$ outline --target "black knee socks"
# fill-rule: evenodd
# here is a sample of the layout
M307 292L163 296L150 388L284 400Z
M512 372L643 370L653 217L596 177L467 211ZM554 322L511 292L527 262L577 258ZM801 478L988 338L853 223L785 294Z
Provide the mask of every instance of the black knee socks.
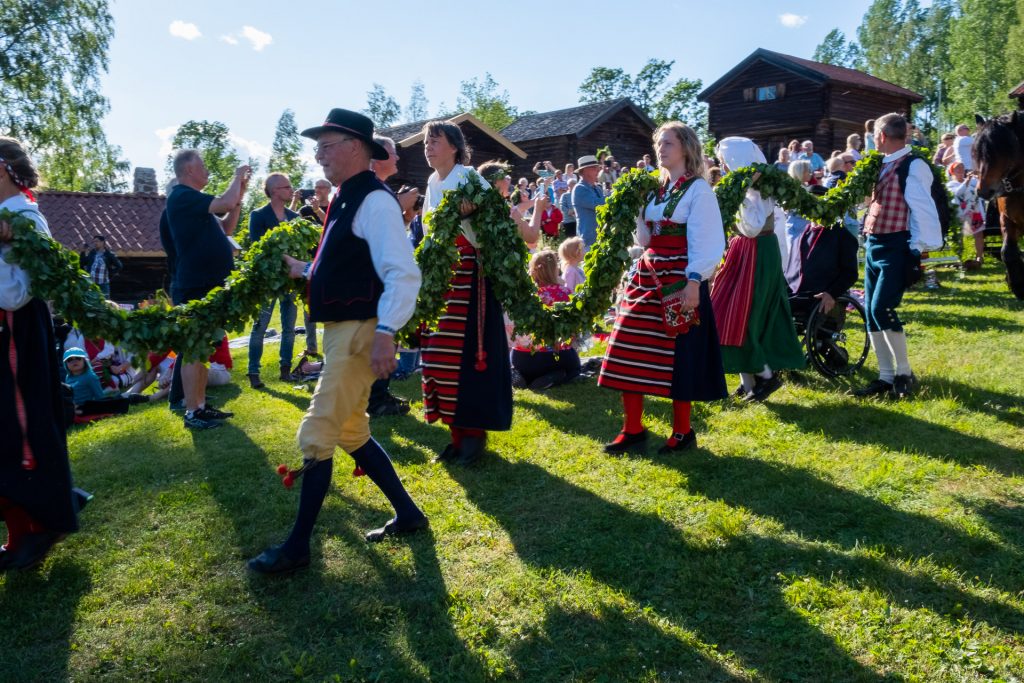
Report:
M333 459L320 460L313 466L305 471L302 478L302 485L298 513L291 533L284 544L284 552L291 558L301 557L309 554L310 540L313 528L329 488L333 470Z
M411 521L420 518L423 514L414 503L398 477L387 454L375 440L371 438L366 444L350 453L356 463L384 494L395 509L397 518L402 521Z

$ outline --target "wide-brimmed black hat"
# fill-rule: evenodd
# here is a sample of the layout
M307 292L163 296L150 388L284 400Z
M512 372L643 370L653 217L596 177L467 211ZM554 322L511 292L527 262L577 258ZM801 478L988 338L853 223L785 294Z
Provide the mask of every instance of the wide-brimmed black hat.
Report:
M324 123L320 126L310 128L303 131L300 135L316 140L322 133L332 131L350 135L366 142L371 147L373 160L385 160L389 158L389 154L386 148L373 140L374 125L371 119L359 113L339 108L333 108L329 113Z

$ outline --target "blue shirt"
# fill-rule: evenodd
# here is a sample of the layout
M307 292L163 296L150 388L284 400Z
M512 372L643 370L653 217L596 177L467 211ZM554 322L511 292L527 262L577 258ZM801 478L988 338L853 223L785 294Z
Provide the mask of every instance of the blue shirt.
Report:
M581 181L574 187L572 195L572 203L577 219L577 228L579 236L583 239L585 246L589 248L596 242L597 221L596 216L596 207L604 204L605 198L601 189L596 186L587 184Z
M825 168L825 163L823 159L819 154L815 152L810 155L802 151L798 158L809 160L811 164L811 170L814 172Z

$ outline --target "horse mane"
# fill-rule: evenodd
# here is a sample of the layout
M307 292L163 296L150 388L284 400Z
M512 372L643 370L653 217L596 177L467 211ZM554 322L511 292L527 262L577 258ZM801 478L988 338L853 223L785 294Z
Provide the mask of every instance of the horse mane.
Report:
M976 159L986 165L994 163L996 159L1006 155L1019 158L1021 151L1024 146L1024 118L1015 112L986 120L980 127L974 141L973 152Z

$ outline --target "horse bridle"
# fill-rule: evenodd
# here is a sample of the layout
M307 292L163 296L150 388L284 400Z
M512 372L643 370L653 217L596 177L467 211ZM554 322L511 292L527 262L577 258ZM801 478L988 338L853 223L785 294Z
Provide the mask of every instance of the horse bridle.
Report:
M1001 179L1002 188L1003 190L1002 194L1005 195L1024 192L1024 182L1019 186L1014 186L1014 185L1011 179L1024 174L1024 168L1022 168L1014 174L1008 174Z

